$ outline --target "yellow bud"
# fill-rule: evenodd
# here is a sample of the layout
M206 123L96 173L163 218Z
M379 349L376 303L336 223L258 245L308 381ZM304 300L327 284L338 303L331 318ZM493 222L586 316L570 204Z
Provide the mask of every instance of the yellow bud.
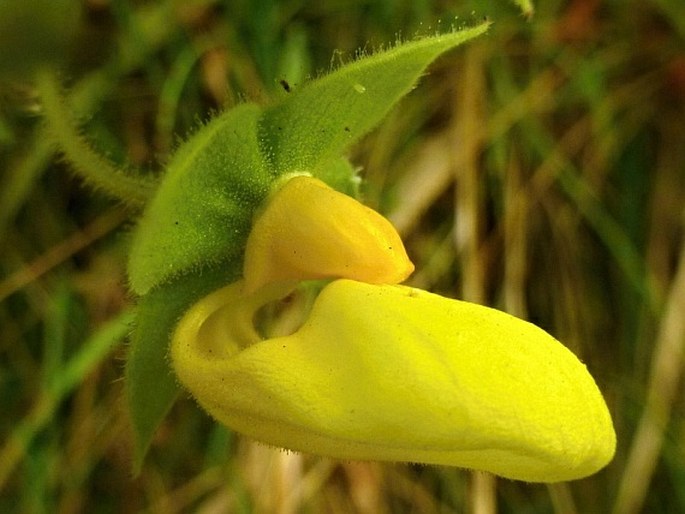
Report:
M516 480L551 482L580 478L596 472L612 459L617 441L605 401L583 364L564 346L536 326L496 310L402 286L376 286L348 280L336 280L321 292L306 323L291 336L258 341L250 330L231 328L249 319L249 313L236 316L234 306L245 301L241 282L218 291L201 300L183 317L174 336L171 350L173 365L181 382L210 414L229 427L270 445L344 459L404 461L457 466L489 471Z
M299 176L291 179L270 198L264 210L256 219L247 242L244 271L247 292L253 292L268 283L287 280L301 280L344 277L370 283L399 283L408 277L414 268L407 255L400 237L387 219L350 197L334 190L321 181L307 176Z

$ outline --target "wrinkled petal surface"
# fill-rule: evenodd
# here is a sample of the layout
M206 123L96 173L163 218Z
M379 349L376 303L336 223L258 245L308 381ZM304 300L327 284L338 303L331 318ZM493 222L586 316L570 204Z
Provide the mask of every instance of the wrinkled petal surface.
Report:
M233 332L221 327L227 323L226 309L231 311L243 286L238 283L213 293L194 306L181 321L172 344L173 365L181 381L207 411L228 427L271 445L338 458L405 461L475 468L519 480L551 482L580 478L592 474L607 464L614 454L615 436L609 412L599 391L584 365L564 346L536 326L496 310L461 301L452 300L405 286L375 286L349 280L336 280L320 293L306 323L293 335L254 342L253 334L242 341L227 340Z
M291 179L270 198L264 210L256 219L247 242L244 273L247 291L252 292L269 283L286 280L303 280L339 277L350 278L369 283L398 283L406 279L414 268L394 227L381 215L352 198L332 189L320 180L307 176L298 176Z

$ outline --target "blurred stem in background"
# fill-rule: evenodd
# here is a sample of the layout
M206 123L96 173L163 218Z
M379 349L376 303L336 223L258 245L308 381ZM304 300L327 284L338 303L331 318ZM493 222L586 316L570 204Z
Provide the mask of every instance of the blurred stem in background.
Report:
M683 349L685 342L685 244L681 249L677 270L668 296L655 342L644 408L633 439L614 507L614 514L640 513L645 502L650 484L649 478L654 474L664 442L674 403L682 383Z

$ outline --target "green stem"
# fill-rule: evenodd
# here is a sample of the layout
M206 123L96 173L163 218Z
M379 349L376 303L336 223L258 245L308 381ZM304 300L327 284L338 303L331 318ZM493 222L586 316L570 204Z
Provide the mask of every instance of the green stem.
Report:
M42 100L44 119L50 136L63 153L77 175L84 179L87 184L96 189L100 189L134 207L143 207L154 191L153 182L147 179L126 174L92 148L81 134L61 93L59 83L54 73L49 70L41 70L36 77L38 91Z

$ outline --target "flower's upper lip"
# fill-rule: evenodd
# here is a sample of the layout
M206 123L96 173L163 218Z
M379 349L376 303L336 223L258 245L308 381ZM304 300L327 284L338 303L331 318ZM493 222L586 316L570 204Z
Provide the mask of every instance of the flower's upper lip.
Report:
M290 179L273 195L254 223L253 229L248 238L245 254L244 274L247 292L251 293L268 283L285 280L302 280L345 277L370 283L398 283L404 281L415 269L408 257L400 237L390 223L382 216L348 196L333 190L320 180L308 176L298 175Z

